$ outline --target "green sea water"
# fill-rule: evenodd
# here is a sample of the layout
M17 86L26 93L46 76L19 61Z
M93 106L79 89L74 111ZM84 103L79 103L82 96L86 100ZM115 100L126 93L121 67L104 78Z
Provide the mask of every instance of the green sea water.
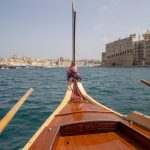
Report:
M24 104L5 130L0 136L0 150L16 150L22 148L46 119L56 108L62 100L65 94L67 86L66 72L66 68L60 68L40 69L37 68L33 69L20 69L0 70L0 120L31 86L34 90L32 94ZM140 83L141 78L142 79L150 80L150 68L102 68L96 67L94 68L79 68L80 73L82 78L82 82L84 87L90 96L91 96L99 102L112 109L119 112L124 114L128 114L134 111L138 111L145 114L150 115L150 88Z

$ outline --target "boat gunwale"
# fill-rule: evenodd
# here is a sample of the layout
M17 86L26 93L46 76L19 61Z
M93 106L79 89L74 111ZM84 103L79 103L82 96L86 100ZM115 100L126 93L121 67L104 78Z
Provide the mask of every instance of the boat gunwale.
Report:
M42 125L34 134L32 137L26 144L22 149L23 150L28 150L32 145L38 137L42 132L46 126L47 127L49 125L55 116L55 115L59 113L70 99L72 92L73 84L67 86L67 90L63 100L62 101L56 109L47 119Z
M124 115L113 110L99 103L94 99L90 96L88 95L83 86L81 82L77 82L77 85L81 93L85 98L86 99L90 102L98 106L108 110L109 111L113 112L113 113L122 118L124 117Z
M98 105L96 106L102 107L106 109L107 109L107 110L112 112L118 116L122 119L132 123L133 122L140 126L144 129L144 128L150 131L150 126L149 124L150 120L150 116L146 115L136 111L130 112L132 113L127 116L117 112L99 103L94 99L90 96L88 95L83 86L81 82L78 82L77 85L81 93L86 99L92 103ZM133 118L135 119L132 119L129 117L131 114L138 115L138 117L137 119ZM144 123L146 118L147 120L147 124L144 124L143 121ZM141 117L144 117L140 119L140 122L139 119L139 117L143 116Z

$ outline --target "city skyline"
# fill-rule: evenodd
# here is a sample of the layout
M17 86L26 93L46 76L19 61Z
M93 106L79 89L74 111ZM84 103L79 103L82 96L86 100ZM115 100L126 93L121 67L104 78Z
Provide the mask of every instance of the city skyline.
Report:
M28 1L20 1L18 0L10 1L1 0L0 5L0 57L10 57L14 54L20 56L35 57L43 59L51 58L53 59L61 57L61 56L68 59L71 59L72 53L72 23L71 4L71 0L55 0L47 1L49 0L40 1L42 0L34 1L36 0ZM145 32L150 28L150 23L147 21L150 16L150 8L149 10L150 1L142 0L144 1L137 0L127 1L119 0L113 0L109 1L103 0L102 1L96 0L91 1L89 0L81 0L83 1L76 0L77 18L77 39L76 43L77 59L97 59L101 58L102 51L105 51L105 44L116 40L119 38L123 38L131 34L141 34Z

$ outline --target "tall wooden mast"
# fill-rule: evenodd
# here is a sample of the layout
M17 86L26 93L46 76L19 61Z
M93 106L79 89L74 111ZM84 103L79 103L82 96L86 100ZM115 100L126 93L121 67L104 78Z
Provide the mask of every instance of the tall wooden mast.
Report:
M75 37L76 23L76 12L74 4L74 1L72 1L72 63L75 64Z

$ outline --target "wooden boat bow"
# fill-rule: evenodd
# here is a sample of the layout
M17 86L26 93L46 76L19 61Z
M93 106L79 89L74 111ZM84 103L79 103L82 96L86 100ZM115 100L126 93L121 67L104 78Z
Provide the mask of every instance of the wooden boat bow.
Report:
M79 102L75 103L71 101L72 89L75 85L68 86L66 94L63 100L59 106L40 128L24 147L23 150L29 149L30 150L46 150L50 149L53 150L58 149L62 150L69 149L82 149L82 148L86 149L85 147L93 149L114 147L116 150L121 148L125 150L130 149L150 149L150 130L147 128L125 119L125 116L110 109L97 102L87 94L83 87L81 81L76 84L84 98L84 101ZM76 139L80 138L83 143L82 144ZM93 138L97 141L92 141ZM88 143L84 143L84 142L88 141ZM99 137L98 139L95 137Z

